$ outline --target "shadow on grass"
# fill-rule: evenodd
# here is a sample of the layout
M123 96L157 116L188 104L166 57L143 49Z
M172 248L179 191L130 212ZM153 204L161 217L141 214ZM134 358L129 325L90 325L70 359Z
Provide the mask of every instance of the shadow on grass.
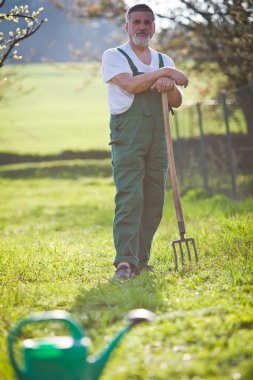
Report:
M42 162L68 160L74 160L79 159L83 160L90 159L103 159L110 158L110 151L102 150L77 151L67 150L69 151L64 151L57 154L49 154L45 155L33 154L21 154L9 152L0 152L0 165L4 165L33 162Z
M110 159L103 159L95 160L88 159L84 160L55 161L35 163L29 163L15 164L0 166L0 178L17 179L26 179L31 178L38 179L42 178L65 179L76 179L82 177L87 177L106 178L112 176L111 163Z
M157 310L161 310L163 302L162 296L158 291L156 277L152 274L146 273L130 280L122 282L111 279L107 283L101 284L89 290L81 289L76 299L75 304L72 309L73 314L84 316L83 323L85 328L94 330L94 338L101 336L100 334L104 334L105 329L114 324L123 321L129 311L134 309L143 308L147 309L155 313Z

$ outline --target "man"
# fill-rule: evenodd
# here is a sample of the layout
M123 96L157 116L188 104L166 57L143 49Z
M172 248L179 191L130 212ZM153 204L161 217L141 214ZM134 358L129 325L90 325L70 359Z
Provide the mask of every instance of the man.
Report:
M114 264L116 268L115 278L128 279L143 270L154 270L148 265L153 237L161 220L164 202L165 186L168 166L167 159L167 150L164 129L161 96L161 92L167 92L170 107L179 107L182 102L182 96L178 86L187 86L188 80L185 74L174 68L174 63L168 56L159 53L149 47L149 43L155 31L155 17L151 8L145 4L139 4L130 8L126 15L125 29L129 37L129 41L117 48L109 49L103 53L102 64L102 74L108 88L108 102L111 115L110 124L113 174L116 188L114 225L113 229L116 254Z

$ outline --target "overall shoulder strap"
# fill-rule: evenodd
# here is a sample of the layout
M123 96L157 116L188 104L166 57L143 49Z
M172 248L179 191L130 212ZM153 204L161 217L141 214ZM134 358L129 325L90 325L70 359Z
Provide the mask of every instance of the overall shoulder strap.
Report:
M164 63L163 58L161 53L158 53L159 59L159 68L160 68L164 67Z
M138 74L138 70L136 66L134 64L132 60L125 51L124 52L121 48L117 48L117 50L125 56L129 64L134 76Z

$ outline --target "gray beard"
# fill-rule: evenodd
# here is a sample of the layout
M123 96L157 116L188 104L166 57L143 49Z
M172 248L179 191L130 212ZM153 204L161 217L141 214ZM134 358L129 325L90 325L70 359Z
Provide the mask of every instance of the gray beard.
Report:
M134 44L138 46L148 46L151 39L149 36L145 37L146 38L141 38L139 37L135 34L134 33L133 40Z

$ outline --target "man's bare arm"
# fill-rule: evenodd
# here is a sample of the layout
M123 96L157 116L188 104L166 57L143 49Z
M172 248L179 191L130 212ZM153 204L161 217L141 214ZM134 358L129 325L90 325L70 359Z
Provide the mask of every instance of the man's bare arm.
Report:
M145 91L148 90L159 77L159 73L158 71L154 71L149 73L145 73L141 75L133 76L131 74L127 73L122 73L115 76L111 81L113 83L117 85L123 89L124 90L131 94L137 94Z
M111 82L117 85L126 91L132 94L137 94L145 91L151 88L154 83L161 77L167 77L173 79L177 85L181 85L186 87L188 83L188 80L185 74L178 70L173 68L168 68L164 67L154 71L135 76L128 73L123 73L119 74L112 78Z

